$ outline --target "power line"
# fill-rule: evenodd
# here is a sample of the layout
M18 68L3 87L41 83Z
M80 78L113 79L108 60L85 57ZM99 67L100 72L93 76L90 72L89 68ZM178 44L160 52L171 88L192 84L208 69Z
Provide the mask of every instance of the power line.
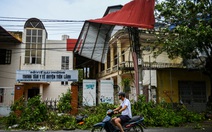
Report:
M51 19L39 19L44 25L47 30L48 34L52 36L53 36L57 35L59 37L58 35L67 34L74 35L75 37L77 33L78 35L81 30L83 25L83 23L86 21L82 20L69 20ZM23 33L24 28L24 24L29 18L12 17L8 17L0 16L0 26L1 24L6 30L11 31L22 31Z
M9 21L20 22L24 22L29 19L31 18L27 18L13 17L6 17L0 16L0 21ZM68 20L54 19L38 19L41 20L43 22L85 22L85 20Z

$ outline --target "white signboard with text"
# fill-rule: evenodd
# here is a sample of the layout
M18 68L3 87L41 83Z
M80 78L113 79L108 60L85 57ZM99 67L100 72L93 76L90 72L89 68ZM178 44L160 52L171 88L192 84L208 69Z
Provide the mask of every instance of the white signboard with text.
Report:
M83 106L96 106L96 80L88 80L84 79L83 82Z
M76 70L17 70L16 73L16 81L22 82L33 81L37 81L39 82L44 81L48 82L61 81L78 81L78 71Z
M114 104L114 90L113 85L114 87L113 80L100 80L100 101L101 103L105 103Z

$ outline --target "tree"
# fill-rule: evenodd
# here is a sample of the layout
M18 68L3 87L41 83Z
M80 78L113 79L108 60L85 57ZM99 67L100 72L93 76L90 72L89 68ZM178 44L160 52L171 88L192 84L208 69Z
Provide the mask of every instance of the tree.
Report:
M167 26L161 28L161 32L165 34L158 36L159 42L163 44L158 54L164 51L166 52L170 58L180 57L179 56L183 58L184 62L188 63L190 59L191 60L198 60L198 63L193 68L200 69L205 75L209 76L211 85L212 85L212 28L212 0L164 0L160 2L158 0L155 9L155 14L157 22L160 22ZM212 94L212 88L211 90L211 96Z

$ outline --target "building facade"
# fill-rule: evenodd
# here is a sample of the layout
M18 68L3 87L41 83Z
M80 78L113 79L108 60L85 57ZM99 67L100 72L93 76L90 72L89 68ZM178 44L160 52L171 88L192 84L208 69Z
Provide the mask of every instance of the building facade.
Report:
M192 69L185 66L181 58L169 59L167 54L163 53L157 56L153 53L156 52L158 47L154 44L155 38L155 32L148 30L143 29L139 31L140 37L140 41L142 49L142 61L137 65L142 65L142 78L139 79L142 83L142 87L140 89L140 93L146 97L146 101L162 102L164 101L170 103L184 103L189 109L197 111L202 111L206 110L206 104L210 91L210 82L209 78L197 69ZM106 80L110 79L114 80L114 84L119 86L114 90L122 91L126 91L132 101L136 100L135 75L134 65L132 57L132 46L130 41L128 32L124 29L119 31L113 36L109 42L110 46L107 56L107 61L105 64L99 63L99 67L98 80ZM130 80L129 89L124 84L125 80Z
M20 54L21 40L21 34L23 34L19 32L15 33L17 37L14 37L11 33L7 31L2 27L0 25L0 46L1 44L0 51L0 95L0 116L9 113L8 109L10 109L11 102L15 101L14 100L14 87L16 83L16 69L20 68L19 67Z
M4 95L4 99L2 103L0 103L3 106L10 106L13 102L23 96L26 100L40 94L42 100L58 100L63 93L67 92L67 89L70 89L70 85L73 81L77 81L70 77L70 74L74 74L74 78L77 78L76 72L72 73L73 69L73 48L76 42L76 39L69 39L68 36L62 36L62 40L48 40L48 35L44 25L39 19L35 18L31 18L26 21L24 26L24 30L22 36L22 42L23 43L11 46L5 45L12 50L11 64L5 65L1 65L2 72L1 74L4 78L0 78L0 87L4 88ZM7 94L11 96L5 96Z
M101 97L99 93L101 93L101 80L112 80L114 87L112 94L115 97L114 102L118 102L117 95L118 91L125 91L130 100L136 101L139 94L145 95L147 101L175 103L184 103L190 110L203 111L206 109L206 103L211 92L210 83L210 79L197 68L193 65L200 63L195 60L185 60L179 57L174 59L169 59L168 55L164 52L158 55L156 55L162 44L156 44L156 34L159 33L157 27L158 22L155 25L155 29L150 30L139 28L137 33L136 31L136 38L132 33L132 28L115 26L112 24L107 24L111 17L103 17L101 22L99 21L86 21L82 29L75 48L76 53L83 58L84 62L80 64L83 69L89 69L89 79L97 79L97 84L96 97L97 103L101 103ZM108 7L109 11L114 8L117 9L116 7ZM136 60L135 53L138 58ZM80 62L78 58L76 62ZM117 13L116 11L112 16ZM188 64L184 64L187 61ZM108 12L106 11L105 16Z

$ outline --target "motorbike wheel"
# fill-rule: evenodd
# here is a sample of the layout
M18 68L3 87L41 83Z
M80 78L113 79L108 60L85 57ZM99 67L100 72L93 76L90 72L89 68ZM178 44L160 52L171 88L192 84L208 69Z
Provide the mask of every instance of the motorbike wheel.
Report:
M97 126L99 127L93 127L91 131L92 132L106 132L106 131L103 127Z
M136 125L132 127L127 131L130 132L143 132L143 128L139 125Z

